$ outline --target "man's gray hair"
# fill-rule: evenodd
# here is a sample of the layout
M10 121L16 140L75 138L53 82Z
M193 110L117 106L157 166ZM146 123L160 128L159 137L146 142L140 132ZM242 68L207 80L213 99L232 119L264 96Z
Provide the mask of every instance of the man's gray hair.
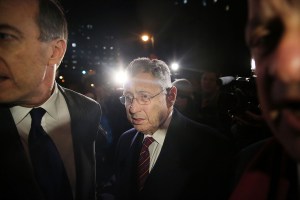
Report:
M164 61L156 59L151 59L144 57L141 58L137 58L132 61L128 66L126 70L127 71L127 75L130 79L131 78L135 76L139 73L143 72L147 73L151 73L158 81L162 88L166 89L172 87L170 70L168 66Z

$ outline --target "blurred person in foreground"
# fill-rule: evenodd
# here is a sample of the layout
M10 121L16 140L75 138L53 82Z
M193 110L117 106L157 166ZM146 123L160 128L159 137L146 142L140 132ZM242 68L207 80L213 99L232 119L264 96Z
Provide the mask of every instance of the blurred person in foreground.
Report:
M259 99L263 115L273 133L274 137L258 144L253 145L241 152L240 162L237 169L238 175L236 186L232 193L231 200L251 200L274 199L280 200L293 199L299 199L300 145L300 120L299 116L300 92L300 1L296 0L248 0L248 20L246 32L246 40L256 63L257 85Z
M56 72L64 56L67 45L67 23L62 8L53 0L0 0L0 125L1 129L0 156L1 163L0 168L0 199L53 200L66 200L73 199L92 200L96 198L95 168L95 156L94 145L97 135L100 131L99 120L101 113L100 105L94 101L77 93L60 86L55 82ZM36 125L33 119L37 110L40 122ZM55 152L56 158L55 163L50 161ZM55 177L58 181L52 184L49 182ZM49 171L60 169L61 171L54 173ZM42 145L47 140L47 146ZM37 132L42 134L33 136ZM64 186L61 180L65 180ZM40 166L47 163L45 167Z
M169 67L162 60L143 58L137 58L130 63L127 69L128 80L124 85L123 95L120 97L121 103L125 105L127 116L134 128L127 131L121 135L116 151L115 174L115 195L116 199L128 200L141 199L171 200L176 199L223 199L226 195L226 170L226 164L233 152L232 147L229 142L213 129L192 121L181 114L173 107L176 100L177 92L176 87L172 86ZM149 157L145 163L148 163L145 168L141 169L142 164L138 164L144 153L149 152ZM152 143L147 148L145 142L151 140ZM144 173L140 172L145 169Z

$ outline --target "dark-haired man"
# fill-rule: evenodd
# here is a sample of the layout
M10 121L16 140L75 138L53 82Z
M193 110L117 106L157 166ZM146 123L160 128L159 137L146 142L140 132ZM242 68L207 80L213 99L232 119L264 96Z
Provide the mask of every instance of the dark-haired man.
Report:
M94 144L99 128L99 119L101 115L100 105L94 101L67 89L61 87L55 82L56 72L65 54L67 43L67 23L61 7L53 0L0 0L0 130L1 135L0 146L0 199L15 199L38 200L80 199L84 200L95 199L96 194L95 173L95 157Z

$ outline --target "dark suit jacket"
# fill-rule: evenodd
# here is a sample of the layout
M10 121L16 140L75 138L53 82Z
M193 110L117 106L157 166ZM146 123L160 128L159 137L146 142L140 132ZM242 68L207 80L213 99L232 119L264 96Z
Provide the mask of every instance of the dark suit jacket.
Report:
M233 147L221 134L210 128L201 124L192 121L180 114L178 111L174 110L173 114L162 149L153 169L149 175L141 192L137 191L137 181L136 175L138 158L143 138L143 134L138 132L134 129L125 132L120 138L116 153L116 174L115 193L116 199L121 199L132 200L137 199L150 200L201 199L209 200L210 199L226 199L226 185L223 184L227 180L226 173L221 169L226 169L225 163L231 156L233 152Z
M101 109L99 104L77 93L59 86L59 88L65 98L70 113L71 121L71 127L73 142L76 170L76 200L91 200L95 199L95 156L94 143L99 130L99 120L101 116ZM39 200L43 199L33 175L31 167L22 145L19 135L12 116L8 107L0 104L0 139L0 163L0 199L6 199Z

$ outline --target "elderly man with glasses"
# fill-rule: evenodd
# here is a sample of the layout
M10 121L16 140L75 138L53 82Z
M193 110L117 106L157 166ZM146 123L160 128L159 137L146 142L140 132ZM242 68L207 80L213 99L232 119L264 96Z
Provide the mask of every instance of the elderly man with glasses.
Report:
M173 108L177 93L177 88L171 85L171 77L169 68L162 60L143 58L137 58L130 63L127 69L128 80L124 85L124 89L123 94L120 98L121 103L125 106L128 120L134 127L121 135L116 151L115 164L115 174L114 191L115 199L153 199L157 200L188 199L222 199L226 193L226 174L222 170L226 169L226 163L230 160L233 150L229 142L219 133L212 128L194 122L185 117Z

